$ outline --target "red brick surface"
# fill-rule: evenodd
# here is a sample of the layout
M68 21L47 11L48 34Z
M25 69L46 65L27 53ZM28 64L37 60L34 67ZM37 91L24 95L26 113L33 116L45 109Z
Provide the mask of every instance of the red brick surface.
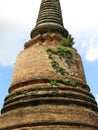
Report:
M81 130L97 130L98 126L98 115L94 112L90 110L86 109L82 107L70 105L68 106L61 105L57 106L58 105L39 105L41 106L30 107L26 107L21 109L17 109L13 111L9 112L5 114L0 117L0 130L6 128L7 130L7 128L11 129L15 127L15 130L17 127L17 130L21 127L26 129L29 130L28 127L36 129L36 130L42 128L40 129L50 130L54 128L57 129L55 128L59 129L60 128L61 130L65 129L66 130L69 128L69 130L76 129L74 128Z
M56 34L45 34L43 35L39 35L25 44L25 48L17 57L14 71L11 86L9 90L9 95L5 98L5 102L2 110L2 114L0 117L0 130L57 130L98 130L98 109L94 97L90 93L89 87L87 86L84 72L82 64L81 59L77 52L74 48L64 47L64 49L71 49L72 55L72 63L67 63L64 58L62 61L58 56L54 56L54 59L58 62L61 67L65 69L67 73L63 75L54 69L51 64L51 59L49 59L49 55L47 51L48 48L56 49L61 46L59 44L62 37ZM79 83L75 86L70 85L66 85L61 82L57 85L51 85L48 80L50 79L62 81L65 79L69 79L74 80Z

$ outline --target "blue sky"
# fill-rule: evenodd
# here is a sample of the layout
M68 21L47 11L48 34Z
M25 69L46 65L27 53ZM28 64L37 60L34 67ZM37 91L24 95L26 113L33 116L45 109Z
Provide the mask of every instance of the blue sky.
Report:
M31 0L0 0L0 108L1 110L4 100L8 93L8 89L11 84L13 70L14 68L15 59L17 55L23 48L24 43L30 39L30 32L34 26L35 26L41 0L35 0L37 1ZM69 31L70 34L72 34L75 40L75 44L74 46L78 51L82 58L83 64L85 71L87 82L91 89L91 91L94 95L95 96L97 101L98 101L98 78L97 80L98 74L98 9L97 4L98 6L98 0L60 0L62 9L63 19L64 24L65 28Z

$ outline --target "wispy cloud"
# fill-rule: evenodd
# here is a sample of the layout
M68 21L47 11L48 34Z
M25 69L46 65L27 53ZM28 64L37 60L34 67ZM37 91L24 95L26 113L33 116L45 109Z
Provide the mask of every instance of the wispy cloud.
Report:
M98 94L95 95L95 97L98 105Z
M79 53L83 56L86 61L90 62L94 62L98 60L98 36L92 36L88 34L88 36L87 37L82 34L80 38L80 42L79 40L80 43L76 45L76 47L79 51Z
M15 62L15 59L17 55L23 48L23 44L28 40L29 40L30 36L30 32L31 30L34 26L36 22L36 18L38 14L40 4L39 0L35 2L35 4L32 3L34 2L33 0L29 0L29 3L28 0L13 0L15 1L11 0L5 1L7 0L4 0L0 1L0 65L4 66L11 65ZM34 5L37 4L36 6Z
M88 42L84 42L81 44L82 48L85 48L86 50L86 51L85 54L86 52L85 56L85 60L92 62L96 61L97 59L98 61L98 38L94 37L91 37L89 41Z
M91 62L98 60L98 38L96 41L93 37L90 39L90 43L87 50L86 54L86 58L84 58L88 61L92 61Z
M27 31L25 31L26 27L15 23L11 21L11 22L2 19L0 23L0 65L6 66L7 65L12 65L14 63L16 55L20 52L19 51L23 49L23 44L25 40L25 36L27 39Z

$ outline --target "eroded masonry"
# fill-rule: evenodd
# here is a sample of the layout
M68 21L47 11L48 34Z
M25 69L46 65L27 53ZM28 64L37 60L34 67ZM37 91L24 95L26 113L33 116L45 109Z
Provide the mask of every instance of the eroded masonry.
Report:
M89 86L87 85L84 71L81 58L74 47L73 49L74 39L68 31L64 28L62 19L62 15L60 5L60 0L42 0L40 8L38 17L35 28L31 32L31 39L24 44L24 50L17 56L13 74L11 87L10 85L9 90L9 94L5 99L3 107L1 111L0 120L0 130L98 130L98 109L97 104L93 95L91 94Z

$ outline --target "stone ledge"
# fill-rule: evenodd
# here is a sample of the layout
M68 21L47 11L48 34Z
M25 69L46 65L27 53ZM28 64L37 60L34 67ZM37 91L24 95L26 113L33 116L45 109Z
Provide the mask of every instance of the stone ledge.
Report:
M60 41L64 39L64 37L63 37L58 33L59 34L53 33L46 33L42 35L40 34L39 34L32 39L25 43L24 45L24 49L28 49L27 48L32 46L33 45L37 44L41 45L45 45L43 44L46 43L46 45L55 45L53 44L57 45ZM48 43L49 43L50 44L48 44Z
M41 107L39 106L45 104L51 105L49 104L54 104L58 106L58 105L62 105L62 103L65 107L67 105L69 106L71 104L79 106L83 106L85 108L91 109L91 110L96 112L97 114L98 110L98 109L96 105L90 102L87 102L87 101L72 97L72 95L68 95L70 96L66 95L69 97L56 97L55 94L52 98L51 94L49 97L49 95L45 97L37 97L37 95L34 99L32 96L28 96L27 98L23 99L22 98L18 101L11 102L11 103L4 106L1 112L4 113L5 113L12 110L20 108L28 107L29 106L34 106L32 107L37 106Z
M74 105L64 106L66 105L53 105L49 104L51 105L43 105L32 107L18 108L20 109L13 110L6 113L1 116L0 117L0 130L7 130L7 128L18 128L18 126L23 126L27 125L28 127L32 125L33 128L35 123L36 124L36 128L41 126L43 129L43 126L39 124L43 124L45 123L47 128L49 125L47 124L50 124L50 126L53 124L56 126L54 127L58 126L62 121L61 128L62 126L64 127L68 126L69 128L68 124L74 124L70 127L72 128L76 128L75 127L79 129L80 130L80 126L87 129L88 128L90 128L92 130L97 130L98 128L98 115L94 112L86 108ZM17 117L17 121L16 119Z

